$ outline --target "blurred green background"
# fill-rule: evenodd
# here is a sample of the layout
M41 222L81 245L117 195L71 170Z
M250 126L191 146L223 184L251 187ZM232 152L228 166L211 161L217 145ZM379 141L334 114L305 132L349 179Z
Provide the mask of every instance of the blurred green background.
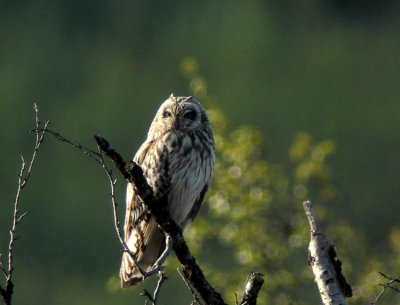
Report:
M44 1L0 1L0 112L1 128L0 251L5 253L21 155L29 157L35 137L27 132L33 127L33 101L39 104L41 118L51 120L51 128L70 138L93 147L92 135L97 132L108 138L125 157L132 156L144 139L149 125L161 101L171 93L178 95L192 94L199 79L207 84L199 95L222 112L231 129L244 125L254 126L264 140L256 143L260 153L250 157L277 164L289 175L297 169L290 160L289 150L298 132L307 132L318 142L332 139L337 152L327 160L330 184L334 185L335 195L326 202L310 191L306 196L331 214L326 224L347 223L355 233L354 248L341 250L352 254L351 280L358 282L364 271L385 271L400 276L398 256L393 255L390 268L382 263L374 268L367 263L380 258L388 263L385 252L400 251L397 225L399 220L400 128L400 74L399 3L395 1L301 0L201 1ZM142 304L141 287L123 291L113 289L120 259L119 246L113 227L108 183L100 168L76 151L48 136L42 148L30 183L22 195L21 208L29 213L17 230L20 238L16 246L15 304ZM174 271L170 272L161 304L190 304L191 296ZM292 304L291 298L275 292L280 290L289 296L293 288L289 286L271 288L275 304ZM317 302L319 297L310 278L304 301ZM185 64L195 59L204 78L185 72ZM216 253L204 243L200 262L206 263ZM372 299L380 289L376 282L364 298ZM304 258L297 263L306 268L306 251L303 247L297 250ZM286 200L285 210L288 220L292 217L291 200ZM364 261L357 257L359 241L363 245ZM122 206L125 186L122 181L118 189ZM290 185L285 192L289 194L294 192ZM294 268L286 271L295 277ZM244 281L247 273L237 275ZM222 257L226 264L235 263ZM216 286L224 286L222 278Z

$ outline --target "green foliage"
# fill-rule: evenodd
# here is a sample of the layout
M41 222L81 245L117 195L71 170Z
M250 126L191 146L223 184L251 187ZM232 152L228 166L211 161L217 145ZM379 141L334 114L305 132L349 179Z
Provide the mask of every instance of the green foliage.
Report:
M307 249L309 238L309 230L301 203L308 198L314 202L320 222L327 228L328 233L338 245L338 251L344 263L344 269L347 277L360 283L360 289L356 284L355 301L364 302L368 297L373 297L378 275L376 260L367 257L366 246L362 236L350 225L341 221L337 223L330 223L329 214L334 208L337 192L332 182L332 174L326 160L335 152L336 144L331 140L314 141L308 133L302 132L298 133L289 149L288 157L292 163L288 174L283 166L262 159L261 146L264 137L258 129L249 126L229 127L228 121L215 101L208 93L206 82L197 69L196 59L186 57L181 66L183 74L188 77L192 94L202 100L207 106L214 129L217 153L217 159L213 184L202 211L204 217L199 217L187 231L185 235L196 254L207 258L206 270L209 277L225 294L230 303L234 303L235 293L242 291L246 276L252 269L265 274L265 285L260 297L261 303L282 305L289 304L305 304L315 301L319 298L307 260ZM393 229L390 239L393 249L399 251L400 229ZM369 283L363 280L363 273L359 267L369 259ZM356 266L350 265L353 260Z

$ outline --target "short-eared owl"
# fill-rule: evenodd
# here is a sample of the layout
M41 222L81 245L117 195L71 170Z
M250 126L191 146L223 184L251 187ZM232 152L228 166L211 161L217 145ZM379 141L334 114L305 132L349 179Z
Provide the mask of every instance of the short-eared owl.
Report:
M199 102L191 97L176 97L172 95L160 106L152 123L146 140L139 149L133 160L140 165L149 184L153 189L156 199L167 195L168 201L168 210L172 219L183 228L195 218L212 178L215 158L213 137L209 121L204 108ZM152 215L146 210L138 197L132 184L127 185L127 205L124 230L125 230L125 242L132 253L136 256L136 260L143 270L149 271L161 254L165 246L164 235L158 227ZM143 278L128 253L123 253L120 275L122 287L128 287L141 282Z

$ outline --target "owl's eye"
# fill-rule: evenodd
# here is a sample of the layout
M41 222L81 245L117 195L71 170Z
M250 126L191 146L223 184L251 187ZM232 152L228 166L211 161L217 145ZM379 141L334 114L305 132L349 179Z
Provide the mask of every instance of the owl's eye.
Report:
M169 111L165 110L163 113L163 118L168 118L172 116L172 113Z
M196 112L194 111L189 111L184 114L184 118L188 119L193 120L196 118Z

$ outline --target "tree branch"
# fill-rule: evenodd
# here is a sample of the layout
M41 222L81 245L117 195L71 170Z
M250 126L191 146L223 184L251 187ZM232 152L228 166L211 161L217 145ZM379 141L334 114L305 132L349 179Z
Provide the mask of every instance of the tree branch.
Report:
M152 189L148 184L141 167L132 161L126 162L123 159L110 145L107 140L96 134L95 139L102 152L111 159L127 180L134 185L139 196L147 208L155 218L158 224L163 231L172 237L173 243L173 247L178 259L183 266L183 273L190 282L192 286L196 289L207 304L225 304L220 294L210 285L189 249L183 237L182 230L169 216L167 209L167 197L165 196L157 201L154 197Z
M263 276L264 275L258 272L252 272L249 276L246 283L244 295L242 300L239 305L256 305L257 301L258 294L264 282Z
M311 229L311 240L309 246L309 263L312 267L313 272L319 289L322 300L325 305L347 305L346 297L352 297L352 291L351 287L347 282L342 273L341 266L341 262L338 258L334 247L322 232L319 231L315 214L310 201L305 201L303 204Z
M116 181L113 177L111 171L106 165L103 158L103 154L110 158L126 180L134 185L138 195L157 222L160 227L166 235L166 247L163 253L154 265L150 272L138 269L145 277L149 276L160 271L165 260L168 256L171 245L178 259L183 266L183 274L192 287L197 290L199 294L206 304L215 305L226 305L221 295L210 285L189 249L183 237L182 230L170 217L167 208L167 196L156 200L140 166L132 161L125 162L119 153L111 147L108 141L99 135L94 136L99 149L99 153L93 151L78 143L69 140L58 133L50 130L46 131L51 134L61 141L71 145L80 150L93 159L103 167L109 179L111 188L111 197L113 205L115 227L120 241L125 251L127 251L134 260L134 256L129 249L124 241L117 213L117 203L115 197L115 191ZM256 297L262 282L257 281L258 288L248 292L249 295ZM259 278L257 275L255 278L251 277L254 280ZM135 264L139 267L141 265Z
M371 304L372 305L376 305L380 298L386 291L388 288L400 293L400 288L396 286L393 286L393 284L400 284L400 280L396 278L391 277L381 272L379 272L380 275L388 280L388 282L379 285L383 287L382 290Z
M145 304L146 305L148 304L148 300L150 300L152 304L153 305L157 305L158 298L162 285L168 278L166 277L164 272L160 271L159 270L158 275L159 279L158 279L156 287L152 296L147 290L143 290L145 291L140 295L147 297Z
M20 198L22 191L28 182L31 175L32 169L36 160L39 149L44 139L44 136L47 131L49 121L45 121L43 128L40 128L41 123L39 119L39 110L37 104L34 102L35 122L35 127L34 131L36 132L36 140L31 159L27 166L26 162L21 154L21 168L18 177L18 185L14 203L13 220L10 232L10 238L8 248L8 266L6 268L1 255L0 260L0 267L5 279L5 287L0 286L0 294L5 304L7 305L11 304L12 294L13 296L14 286L12 281L12 277L14 269L14 246L17 239L16 233L18 225L23 218L27 213L20 214L19 206Z

